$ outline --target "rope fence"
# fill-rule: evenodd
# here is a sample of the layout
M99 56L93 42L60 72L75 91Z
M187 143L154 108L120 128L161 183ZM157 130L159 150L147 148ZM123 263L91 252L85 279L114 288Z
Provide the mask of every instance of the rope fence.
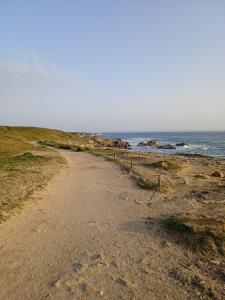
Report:
M146 172L146 168L149 168L143 163L141 163L135 162L129 159L129 157L126 159L120 157L120 153L107 153L107 150L104 151L104 149L99 149L99 152L95 150L96 154L101 156L108 160L113 161L117 163L129 172L131 172L132 175L136 177L138 176L143 182L144 183L148 184L148 183L152 185L150 186L158 187L159 190L162 185L162 179L160 174L148 174L147 176L147 180L143 178Z

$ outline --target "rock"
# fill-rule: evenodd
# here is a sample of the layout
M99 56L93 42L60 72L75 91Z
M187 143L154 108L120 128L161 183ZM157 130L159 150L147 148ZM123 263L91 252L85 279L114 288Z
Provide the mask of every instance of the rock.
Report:
M157 149L176 149L176 146L168 144L164 145L159 145L158 144Z
M214 177L218 177L220 178L224 177L224 174L223 173L219 171L216 171L212 173L213 178Z
M123 285L121 286L127 287L128 285L127 281L121 278L120 278L116 279L116 281L117 283Z
M140 146L145 146L156 147L158 144L159 143L155 140L150 140L146 142L141 142L137 145Z
M188 144L186 144L182 142L183 143L177 143L176 146L181 147L182 146L186 146Z
M120 139L114 139L112 142L112 147L121 148L128 149L132 148L131 147L129 143L124 141Z
M143 203L141 201L135 200L134 201L135 203L139 204Z
M148 147L149 146L154 146L158 145L158 142L155 140L151 140L146 143Z
M60 288L62 285L62 281L61 280L57 280L54 284L54 285L56 288Z
M73 264L74 270L76 272L80 272L84 267L80 262L77 262Z
M204 174L198 174L194 177L201 179L209 179L210 177L208 175Z

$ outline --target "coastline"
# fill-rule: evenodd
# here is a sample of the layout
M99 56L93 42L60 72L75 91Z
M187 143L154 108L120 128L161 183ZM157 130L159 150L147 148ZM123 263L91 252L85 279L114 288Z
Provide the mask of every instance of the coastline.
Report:
M8 264L6 254L13 249L17 251L13 244L15 236L20 236L16 228L22 229L28 223L26 233L15 246L21 247L32 240L41 239L38 255L33 247L29 250L47 261L44 250L52 256L51 268L46 271L41 261L36 265L32 262L35 270L40 263L42 267L38 274L39 278L34 284L35 290L29 288L28 272L23 269L29 267L22 255L20 264L26 266L20 270L26 281L24 292L32 296L32 299L39 299L38 293L52 297L58 295L70 298L76 295L78 299L91 299L92 292L98 297L109 297L111 291L98 286L95 271L105 278L106 284L129 300L136 294L137 299L148 299L149 295L159 300L169 294L169 299L179 299L180 294L185 299L224 299L224 283L223 270L225 266L225 207L224 203L225 187L225 160L221 158L195 155L176 155L129 151L129 145L121 140L109 140L99 136L86 134L38 131L38 135L34 137L32 132L32 143L28 143L25 148L18 148L11 158L19 160L19 163L34 164L39 165L40 155L35 149L41 149L44 156L59 152L68 160L68 167L48 183L46 191L34 194L33 198L41 196L42 200L28 202L22 212L1 225L4 245L1 256L7 269ZM166 287L162 294L149 290L149 281L159 289L157 278L164 276ZM76 254L73 259L75 267L67 265L71 259L64 250L66 244ZM98 257L93 264L107 266L106 270L94 269L85 266L92 266L91 257ZM155 249L160 258L156 263L161 266L159 272L153 267L155 258L151 249ZM126 267L113 267L110 262L115 260L113 253L117 255L116 266L128 258ZM1 288L8 294L7 286L11 275L5 270L5 284ZM47 242L53 239L61 245L58 252ZM71 242L71 236L76 241L81 241L78 254L75 250L77 242ZM115 280L108 281L105 271L110 272ZM14 177L10 177L8 192L13 187ZM15 288L15 294L11 294L13 300L21 293ZM27 153L28 146L32 148L33 156ZM82 258L81 251L92 253ZM128 259L129 253L136 253L133 258ZM168 264L168 257L173 257L174 261ZM8 139L10 129L6 136L2 135L2 139ZM61 262L53 257L61 255ZM25 294L20 294L20 299L25 299ZM66 267L61 270L62 260ZM46 288L47 281L53 282ZM126 276L131 271L132 277ZM53 195L50 189L54 186ZM112 254L110 249L113 240ZM34 211L30 214L30 206ZM37 287L42 286L43 292ZM10 228L14 228L9 235ZM51 269L55 269L54 276ZM14 261L16 257L9 258ZM31 129L25 129L30 133Z

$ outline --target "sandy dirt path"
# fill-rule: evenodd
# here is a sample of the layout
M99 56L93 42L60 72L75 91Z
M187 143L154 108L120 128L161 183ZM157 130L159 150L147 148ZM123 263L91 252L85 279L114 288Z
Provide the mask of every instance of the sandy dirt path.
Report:
M175 265L182 260L185 254L176 246L162 247L162 233L158 229L158 225L147 226L143 218L150 217L156 217L163 212L160 207L160 197L152 192L140 190L129 176L113 163L105 161L101 158L84 153L62 152L68 161L69 166L53 179L49 184L46 191L36 194L34 200L28 202L22 213L13 217L7 222L0 226L0 299L4 300L43 299L177 299L196 299L174 280L168 274Z

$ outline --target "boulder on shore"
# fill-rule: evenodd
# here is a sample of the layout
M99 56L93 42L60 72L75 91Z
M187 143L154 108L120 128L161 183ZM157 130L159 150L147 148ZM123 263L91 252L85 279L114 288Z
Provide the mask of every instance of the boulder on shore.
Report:
M112 147L127 149L130 149L131 147L129 143L122 140L118 138L119 139L116 139L112 140Z
M157 149L176 149L176 146L168 144L164 145L159 145L158 144Z
M180 147L188 145L186 143L182 142L181 143L177 143L176 146Z
M137 145L140 146L145 146L156 147L158 144L159 143L155 140L150 140L146 142L141 142Z

